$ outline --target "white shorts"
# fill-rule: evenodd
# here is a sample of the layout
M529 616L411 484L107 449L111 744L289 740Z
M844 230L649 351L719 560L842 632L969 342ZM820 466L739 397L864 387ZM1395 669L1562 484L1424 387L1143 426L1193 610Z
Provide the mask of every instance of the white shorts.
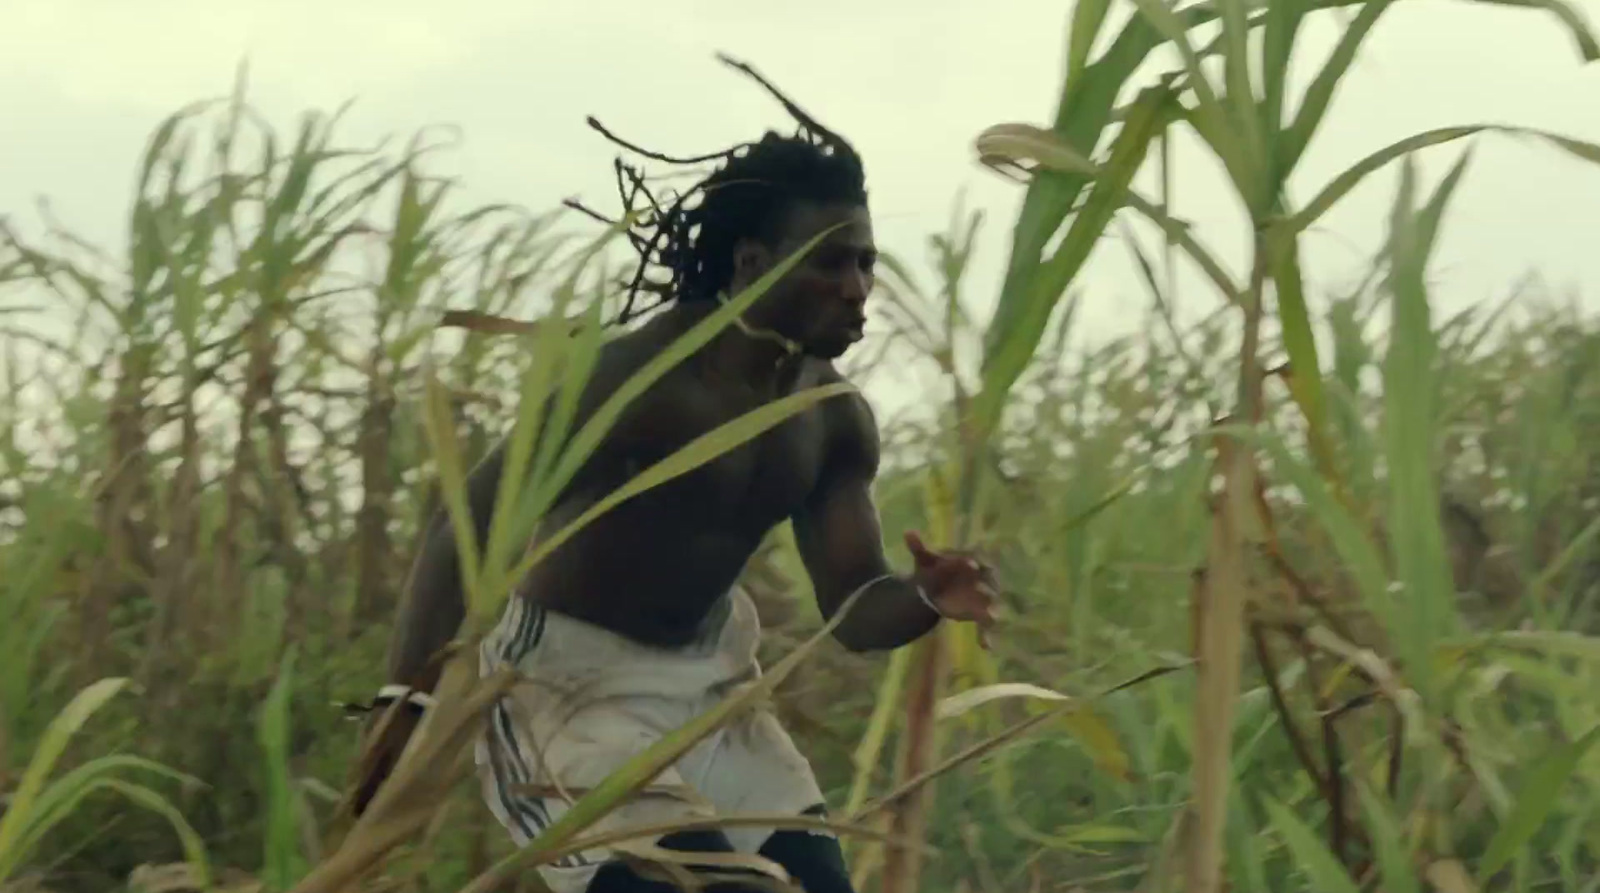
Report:
M722 700L736 686L760 676L756 655L761 630L753 602L737 588L719 604L700 639L681 650L646 646L591 624L531 605L513 595L501 620L481 644L480 669L485 675L507 665L519 671L516 685L492 710L488 727L476 747L477 769L488 805L519 846L525 846L578 799L632 757ZM755 708L699 743L644 790L582 834L656 824L693 816L752 814L799 814L824 802L810 767L770 711ZM580 893L611 852L601 849L582 852L541 870L554 893ZM774 829L741 827L724 829L737 852L756 853Z

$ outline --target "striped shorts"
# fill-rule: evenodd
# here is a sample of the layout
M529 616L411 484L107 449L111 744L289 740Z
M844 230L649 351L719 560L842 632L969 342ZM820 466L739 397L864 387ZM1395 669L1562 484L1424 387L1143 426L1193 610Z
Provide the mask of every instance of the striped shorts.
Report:
M519 847L528 844L575 801L632 757L722 700L737 686L760 676L756 653L761 631L753 602L737 588L723 600L702 637L683 649L667 649L641 644L594 625L511 598L498 626L481 643L480 670L485 674L513 666L519 675L513 689L492 708L490 720L476 747L476 764L486 802ZM705 739L620 808L580 833L584 836L672 822L677 819L759 813L795 815L824 803L810 766L771 713L757 708ZM568 856L539 870L555 893L581 893L601 864L618 855L610 848L599 847ZM738 852L756 853L772 832L772 828L732 827L724 831Z

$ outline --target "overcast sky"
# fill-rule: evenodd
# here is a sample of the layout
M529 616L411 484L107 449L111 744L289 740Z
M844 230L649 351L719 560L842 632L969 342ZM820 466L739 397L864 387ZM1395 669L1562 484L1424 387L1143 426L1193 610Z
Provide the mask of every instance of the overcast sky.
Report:
M574 193L609 204L612 148L582 123L589 113L652 149L685 153L715 150L790 122L757 88L713 61L717 50L747 59L863 152L881 243L920 262L925 234L943 228L958 189L992 218L971 288L992 295L1019 189L977 167L970 144L981 128L1008 120L1045 123L1057 96L1069 4L1058 0L817 0L812 3L612 0L565 3L477 0L0 0L0 211L27 223L41 194L74 229L105 243L118 241L136 160L152 127L182 103L227 93L240 60L249 58L252 101L275 120L357 99L344 134L357 141L438 124L457 125L466 141L441 160L474 200L512 201L541 210ZM1494 121L1548 128L1600 142L1600 66L1581 66L1567 34L1543 13L1452 0L1401 3L1378 27L1296 182L1301 200L1350 161L1402 135L1446 124ZM1454 207L1435 265L1438 304L1446 311L1503 294L1530 268L1595 302L1600 285L1600 168L1583 166L1539 144L1484 138ZM1332 284L1356 273L1380 238L1394 182L1391 170L1348 199L1307 244L1312 284ZM1177 211L1237 266L1246 233L1212 163L1192 154L1179 159ZM1105 242L1084 281L1090 331L1104 335L1136 322L1146 302L1125 249ZM1330 18L1302 39L1319 57L1337 26ZM1435 177L1458 150L1425 156ZM1592 21L1600 20L1600 0L1577 0ZM1211 306L1196 286L1192 305Z

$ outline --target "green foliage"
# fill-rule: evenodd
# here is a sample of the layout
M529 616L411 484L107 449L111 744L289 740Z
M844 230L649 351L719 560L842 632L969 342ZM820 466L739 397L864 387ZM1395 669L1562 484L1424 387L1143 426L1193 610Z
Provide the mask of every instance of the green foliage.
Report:
M923 526L987 550L1002 569L1011 617L986 655L958 632L947 638L954 695L936 732L948 754L927 836L945 854L923 870L926 889L1134 888L1181 876L1185 818L1205 762L1214 838L1234 890L1418 890L1439 864L1464 864L1486 889L1573 888L1600 872L1595 683L1600 680L1600 460L1600 330L1592 319L1522 306L1436 319L1426 269L1467 154L1424 194L1408 156L1425 148L1496 134L1523 135L1592 162L1600 149L1548 133L1474 125L1429 131L1374 152L1290 208L1284 187L1388 2L1082 3L1073 6L1063 88L1050 126L999 125L978 142L985 158L1033 165L993 320L972 319L966 272L981 220L958 209L949 232L930 238L929 288L905 258L886 258L882 333L941 381L934 412L885 424L884 528ZM0 395L0 648L8 657L0 676L0 882L36 876L67 890L116 888L135 867L184 860L203 880L210 861L247 871L272 890L325 881L346 850L319 853L356 738L330 703L366 694L379 679L388 617L421 520L437 499L463 533L465 470L508 432L516 446L486 549L466 560L474 633L494 617L511 581L602 510L709 460L835 391L823 388L758 411L668 457L531 552L520 545L632 398L735 318L779 273L734 299L575 426L576 401L602 341L614 231L589 239L558 216L455 206L449 183L429 174L420 139L400 154L340 145L330 119L309 115L288 142L257 126L238 97L163 121L139 168L127 257L107 259L63 234L0 239L0 287L72 317L75 341L53 339L37 311L5 312ZM762 602L774 667L758 694L774 697L848 818L866 816L901 784L885 766L909 733L901 687L918 674L910 653L871 659L827 648L803 588L777 582ZM393 802L402 820L345 841L416 844L429 889L488 889L500 875L572 848L589 822L747 700L700 717L587 797L530 850L513 855L472 791L453 790L466 738L441 718L410 757L428 803ZM1198 570L1214 568L1216 445L1249 453L1265 513L1238 568L1240 680L1220 684L1232 720L1207 727L1208 696L1190 680ZM1234 282L1197 234L1131 185L1178 126L1191 127L1219 158L1260 236L1249 282ZM1321 306L1300 265L1299 237L1357 184L1402 160L1387 246L1364 285ZM1158 259L1125 230L1152 304L1143 332L1108 344L1075 341L1073 280L1111 225L1150 225L1169 249ZM1297 99L1286 76L1301 25L1331 7L1349 7L1343 38ZM1217 289L1219 313L1181 331L1162 280L1181 250ZM781 534L747 572L751 581L795 575L793 545ZM1517 3L1551 12L1591 57L1594 43L1565 3ZM1141 83L1133 76L1160 48L1177 48L1182 68ZM541 321L516 338L479 332L511 318ZM461 673L455 703L464 711L485 694ZM138 679L141 697L105 709L124 678Z
M100 756L52 779L52 772L71 742L94 713L127 686L127 679L106 678L83 689L56 715L36 745L16 789L8 793L5 812L0 817L0 885L17 878L47 835L72 816L87 797L106 790L165 819L177 834L186 857L204 883L207 861L203 842L171 802L152 788L128 778L142 774L163 776L185 782L191 779L150 761L123 755Z
M288 890L305 870L304 859L299 847L298 798L291 777L290 699L293 690L295 649L291 645L284 657L279 674L262 708L257 731L266 776L265 785L264 846L261 877L268 890L277 891Z
M1600 735L1600 727L1595 727L1575 741L1560 745L1533 767L1520 789L1514 809L1490 841L1478 868L1479 883L1486 883L1517 853L1522 852L1554 810L1565 785L1569 783L1580 762Z

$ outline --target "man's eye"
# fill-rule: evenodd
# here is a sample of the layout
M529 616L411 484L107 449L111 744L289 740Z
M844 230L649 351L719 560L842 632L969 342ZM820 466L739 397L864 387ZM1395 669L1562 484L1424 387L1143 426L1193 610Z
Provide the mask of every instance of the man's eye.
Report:
M816 256L816 263L819 268L831 271L840 271L848 266L848 258L845 254L838 252L825 252Z

